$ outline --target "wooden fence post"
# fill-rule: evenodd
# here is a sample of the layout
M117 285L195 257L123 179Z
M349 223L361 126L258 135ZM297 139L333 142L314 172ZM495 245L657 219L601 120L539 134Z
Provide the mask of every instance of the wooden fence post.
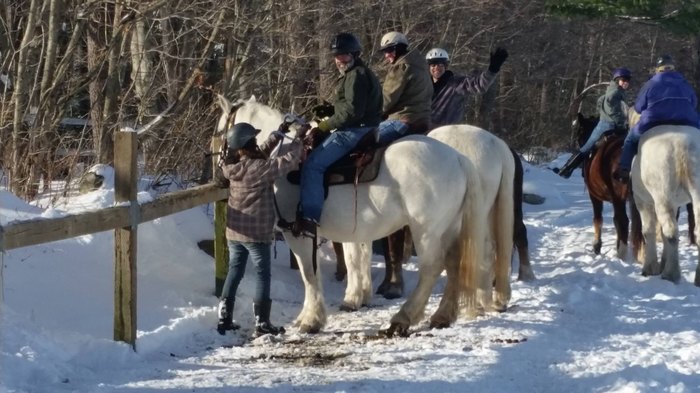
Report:
M114 325L114 340L129 343L135 351L137 316L137 229L140 220L138 216L140 211L137 199L137 134L133 132L115 132L115 139L114 163L115 171L115 204L129 203L130 209L130 226L115 229L115 250Z
M219 297L221 296L224 283L228 270L228 249L225 235L226 225L226 217L227 199L215 201L214 218L215 230L214 241L215 277L215 296ZM218 164L223 143L220 136L213 137L210 145L212 154L213 181L216 181Z

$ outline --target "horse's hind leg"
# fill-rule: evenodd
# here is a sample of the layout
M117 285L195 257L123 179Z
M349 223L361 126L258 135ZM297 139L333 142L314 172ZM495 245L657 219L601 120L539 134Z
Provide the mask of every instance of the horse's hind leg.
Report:
M519 270L517 280L522 281L531 281L536 279L530 263L527 233L527 229L523 221L523 211L522 207L523 189L524 171L519 157L515 151L511 149L515 164L514 178L513 183L513 202L514 218L513 240L518 252L519 262Z
M626 258L629 232L629 219L627 215L625 200L613 200L614 215L613 219L617 234L617 250L618 258L623 260Z
M445 328L450 326L458 317L458 305L459 294L458 290L459 264L460 263L459 244L455 243L447 252L445 263L447 272L447 282L438 308L432 316L430 322L430 328Z
M377 289L377 294L380 294L387 299L399 298L403 296L404 285L402 271L402 265L410 258L412 242L409 226L405 227L393 233L385 238L383 244L386 268L384 279Z
M661 260L662 278L677 283L680 281L680 272L678 250L678 226L675 217L675 209L664 206L657 209L657 217L662 229L663 243L663 251Z
M332 242L333 246L336 257L336 268L335 279L338 281L343 281L347 274L347 269L345 260L343 247L342 243Z
M592 203L594 216L593 220L594 230L594 235L593 248L596 255L600 255L602 245L601 234L603 220L602 216L603 210L603 202L597 199L590 195L590 199Z
M642 224L642 233L644 240L643 249L643 261L642 276L656 275L660 274L661 270L657 257L656 248L656 214L654 211L654 207L644 203L636 203Z
M428 243L428 247L421 247L419 244L419 257L420 261L419 272L419 278L416 287L401 308L390 320L391 325L390 330L391 335L395 332L401 335L407 335L408 331L408 327L419 322L422 317L433 287L444 267L444 251L435 247L441 243L439 238L431 238L429 239L423 239L420 241L424 244Z

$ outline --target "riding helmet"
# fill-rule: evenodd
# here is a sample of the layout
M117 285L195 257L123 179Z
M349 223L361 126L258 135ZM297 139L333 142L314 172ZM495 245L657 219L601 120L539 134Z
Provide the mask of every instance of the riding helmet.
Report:
M349 33L340 33L335 36L331 42L330 46L330 50L333 55L346 54L351 54L355 56L359 55L361 51L361 46L359 41L353 34Z
M426 57L427 62L431 65L434 64L449 64L449 56L446 50L439 48L433 48L427 52Z
M243 148L247 143L257 135L260 131L259 129L255 129L251 124L242 122L236 124L227 131L226 135L226 139L229 149L233 149L235 150Z
M631 80L631 71L628 69L624 67L619 67L621 68L616 68L613 73L613 80L620 78L628 81Z
M380 51L384 52L385 51L392 50L399 45L404 45L406 48L409 44L409 43L405 35L399 32L391 32L384 34L380 42Z
M656 62L656 71L659 72L667 71L675 69L675 66L673 58L670 55L666 54L659 57Z

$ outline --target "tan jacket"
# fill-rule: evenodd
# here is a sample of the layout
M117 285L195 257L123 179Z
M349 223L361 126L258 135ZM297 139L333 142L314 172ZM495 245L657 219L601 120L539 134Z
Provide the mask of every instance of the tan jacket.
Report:
M425 122L426 124L430 121L433 86L426 61L418 51L411 50L391 65L383 85L383 115L392 120L398 120L408 123Z

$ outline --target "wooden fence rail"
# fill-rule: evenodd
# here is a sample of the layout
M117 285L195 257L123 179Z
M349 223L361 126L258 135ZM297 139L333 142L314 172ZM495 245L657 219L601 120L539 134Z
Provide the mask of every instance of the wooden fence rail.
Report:
M166 194L154 200L141 204L136 200L137 173L136 168L136 133L120 132L115 137L115 206L95 211L86 212L55 218L43 218L12 222L0 227L0 252L109 230L115 230L115 285L114 340L128 342L135 350L136 330L136 276L137 268L136 259L137 229L139 224L204 204L216 202L214 245L215 251L215 293L220 294L227 263L225 236L225 209L228 190L217 186L212 183ZM217 138L212 141L213 152L220 145Z

